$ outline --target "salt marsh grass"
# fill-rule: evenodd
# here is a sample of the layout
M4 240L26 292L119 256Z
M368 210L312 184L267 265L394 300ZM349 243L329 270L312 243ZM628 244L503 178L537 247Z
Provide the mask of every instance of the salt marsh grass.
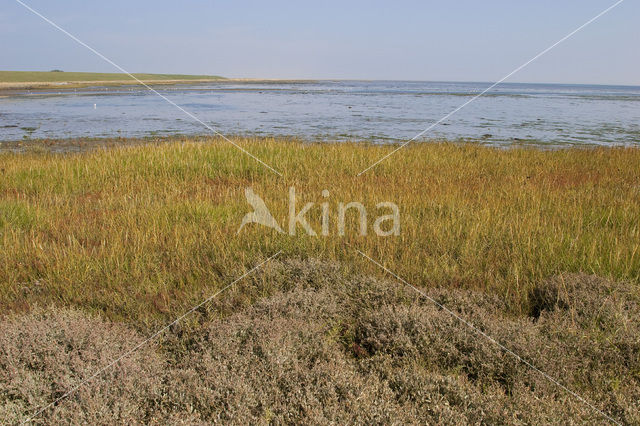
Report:
M470 288L500 296L514 312L529 312L531 288L548 277L568 272L593 274L615 280L638 281L640 273L640 150L628 148L541 150L523 148L503 150L470 144L434 143L412 145L358 178L357 173L394 148L356 143L314 144L292 139L238 139L240 145L284 174L281 178L221 139L192 138L155 145L102 149L76 154L37 152L0 154L0 304L4 311L25 311L35 304L78 307L146 328L175 317L277 250L283 250L283 256L312 257L341 261L370 274L381 274L377 267L358 256L355 246L418 287ZM243 216L250 210L243 193L249 186L265 200L277 221L288 217L287 190L293 185L301 203L326 201L320 193L327 188L330 203L356 200L370 207L381 201L390 201L400 206L401 235L381 238L374 234L360 236L355 216L348 216L346 235L310 236L303 232L291 237L253 224L236 233ZM308 213L310 225L320 228L320 209Z

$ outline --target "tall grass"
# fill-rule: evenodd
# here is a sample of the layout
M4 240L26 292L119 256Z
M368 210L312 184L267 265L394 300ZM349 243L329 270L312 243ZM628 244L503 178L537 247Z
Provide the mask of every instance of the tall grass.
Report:
M357 174L394 147L353 144L314 144L282 139L240 139L239 144L284 174L281 178L225 142L217 139L193 139L161 145L110 149L70 155L40 153L0 154L0 305L4 311L26 310L35 303L68 305L105 313L112 318L145 325L169 318L191 306L276 251L283 250L282 256L308 256L345 261L367 273L380 274L380 269L357 254L356 247L415 285L475 288L499 294L516 309L528 309L527 291L543 278L563 272L583 272L620 280L640 280L640 150L628 148L545 151L530 149L501 150L468 144L435 143L410 145L358 178ZM250 185L265 201L283 228L287 227L289 186L296 187L298 209L307 202L317 203L307 217L318 234L320 230L320 202L330 203L331 235L310 237L300 227L295 237L252 224L236 234L243 216L250 211L243 192ZM371 228L377 214L375 203L383 201L395 202L401 210L401 234L396 237L377 237ZM359 236L354 212L349 213L346 236L337 235L337 202L361 201L369 213L368 236ZM321 194L325 188L331 194L325 199Z

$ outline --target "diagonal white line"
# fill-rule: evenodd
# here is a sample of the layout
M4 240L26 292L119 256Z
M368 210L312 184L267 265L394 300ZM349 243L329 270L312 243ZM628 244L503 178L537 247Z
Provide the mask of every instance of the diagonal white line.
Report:
M165 326L154 333L145 340L126 352L106 366L100 369L95 373L72 388L63 395L39 410L22 422L21 424L25 424L30 422L36 417L46 410L55 405L72 394L85 384L93 380L102 373L133 353L157 337L165 331L198 309L212 300L220 294L227 290L271 260L278 256L283 251L281 250L254 267L232 282L197 305L193 307L170 323Z
M130 77L153 93L157 95L170 104L191 118L199 123L212 132L233 145L242 152L249 156L276 174L282 177L281 173L239 145L228 138L218 131L201 120L196 116L157 91L111 60L67 31L20 0L14 0L18 3L78 43L88 49L99 57Z
M485 94L542 56L577 33L590 24L622 3L625 0L618 0L617 2L601 12L553 44L539 53L535 56L512 71L477 95L473 97L444 116L416 135L357 174L358 177L389 157L433 128Z
M356 248L359 254L378 266L404 284L410 287L420 295L424 297L441 309L468 327L474 332L496 345L505 352L524 364L541 375L545 378L571 395L611 422L618 425L622 424L599 409L575 392L568 388L546 373L508 348L492 337L487 334L471 323L431 297L424 292L397 275L375 260Z

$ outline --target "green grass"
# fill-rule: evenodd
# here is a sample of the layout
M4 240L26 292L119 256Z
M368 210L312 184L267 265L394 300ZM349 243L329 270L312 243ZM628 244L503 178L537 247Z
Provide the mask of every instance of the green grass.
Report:
M0 71L0 83L19 83L30 82L49 83L69 82L106 81L104 82L114 81L131 80L131 77L126 74L118 73L102 73L80 72L51 72L29 71ZM200 75L164 74L157 74L137 73L133 76L141 80L191 80L214 79L222 79L218 76Z
M343 261L366 273L381 274L380 269L356 253L356 247L418 287L473 288L498 294L516 310L528 310L528 289L547 277L564 272L584 272L618 280L640 281L640 149L627 148L545 151L529 149L502 150L478 146L442 143L410 145L358 178L357 173L394 148L361 144L310 144L292 140L260 139L238 141L242 146L284 174L280 178L223 140L210 139L203 141L171 142L163 145L108 149L66 156L44 153L0 154L0 306L4 312L25 310L37 303L74 306L136 324L156 324L184 311L279 249L284 257L313 257ZM317 203L307 218L316 231L320 231L320 202L330 202L332 226L329 236L285 235L251 224L236 234L243 215L251 210L243 193L249 185L263 198L283 228L288 214L288 188L295 185L299 204ZM362 201L369 213L369 236L359 236L352 216L345 237L335 231L337 202ZM401 236L380 238L370 231L376 215L376 202L394 201L401 209ZM325 188L331 193L327 200L320 195Z

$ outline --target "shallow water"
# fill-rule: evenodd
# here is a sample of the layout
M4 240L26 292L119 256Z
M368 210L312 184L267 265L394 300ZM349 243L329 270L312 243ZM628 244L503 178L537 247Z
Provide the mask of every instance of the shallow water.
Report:
M488 87L488 83L411 82L394 81L322 81L297 83L253 83L221 82L189 85L159 86L155 89L223 134L268 136L273 135L298 136L313 140L339 141L361 139L377 142L403 141L411 138ZM590 144L605 145L640 145L640 87L618 86L502 84L473 102L423 135L421 139L479 139L489 144L502 145L530 143L551 146ZM0 141L16 140L29 138L134 137L211 133L203 126L143 87L97 87L63 91L53 90L0 97Z

